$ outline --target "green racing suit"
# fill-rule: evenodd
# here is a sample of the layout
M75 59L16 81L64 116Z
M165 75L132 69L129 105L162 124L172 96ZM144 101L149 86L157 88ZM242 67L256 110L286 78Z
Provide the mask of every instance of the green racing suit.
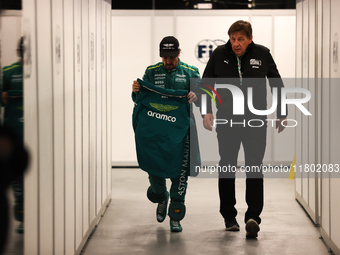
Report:
M22 66L20 62L16 62L9 66L5 66L3 69L3 77L2 92L7 92L7 103L3 105L5 109L4 116L4 124L13 130L21 141L23 142L23 71ZM24 200L23 179L22 175L12 182L15 200L14 212L15 218L18 221L23 222L23 204Z
M196 159L195 163L200 164L199 150L197 142L197 150L193 151L189 150L190 141L189 128L196 131L196 127L192 112L191 107L188 107L187 115L188 121L188 130L183 142L180 147L175 149L184 152L178 169L173 169L178 174L175 174L173 170L169 176L164 175L164 169L160 169L158 173L155 171L149 171L142 169L149 173L150 186L148 190L147 195L150 201L156 203L164 201L167 195L167 190L165 178L171 178L171 182L170 195L171 201L169 209L169 216L174 215L170 211L171 209L176 207L178 205L171 206L171 204L181 203L184 208L184 211L183 215L179 217L179 219L184 217L185 209L184 204L187 187L187 181L191 171L189 166L185 167L191 160L189 159L193 154ZM147 68L143 77L143 81L152 84L160 89L171 90L177 90L186 91L187 95L190 91L190 78L200 78L200 76L197 68L186 64L179 60L178 64L172 71L165 68L162 62L152 65ZM141 91L136 93L132 93L133 101L136 103L134 112L134 121L137 114L135 110L139 108L139 103L138 96L144 92L142 87ZM168 130L160 126L158 132L168 132ZM158 161L167 160L166 158L157 158ZM165 104L170 104L167 97ZM149 140L150 144L156 142ZM149 149L145 145L144 150ZM185 98L185 102L189 99ZM134 130L136 127L134 122L134 124ZM137 138L136 139L136 146L137 144Z

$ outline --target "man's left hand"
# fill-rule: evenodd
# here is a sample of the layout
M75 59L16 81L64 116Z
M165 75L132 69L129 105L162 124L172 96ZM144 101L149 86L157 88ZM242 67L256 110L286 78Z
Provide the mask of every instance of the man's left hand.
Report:
M276 122L276 129L278 129L278 133L280 133L284 130L286 125L287 125L286 118L280 118L282 119L278 119Z
M190 91L188 95L187 95L189 103L193 103L197 101L197 97L195 93L191 91Z

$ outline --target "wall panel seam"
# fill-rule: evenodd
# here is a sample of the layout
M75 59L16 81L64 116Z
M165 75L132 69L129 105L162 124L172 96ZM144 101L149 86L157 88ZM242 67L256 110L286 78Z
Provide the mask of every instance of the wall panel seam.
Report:
M40 255L40 227L39 229L40 223L40 206L39 208L40 202L40 195L39 191L40 183L40 170L39 157L40 153L39 138L39 100L36 101L37 111L37 184L38 188L37 201L37 215L38 221L37 219L38 224L37 229L38 233L37 234L37 247L38 255ZM37 11L37 0L34 0L35 6L35 32L36 30L35 37L35 49L36 61L35 65L36 71L36 90L37 100L38 98L39 93L38 68L38 51L37 53L38 45L37 37L38 32Z
M53 254L55 254L55 160L54 156L55 152L55 147L54 149L55 144L54 139L55 139L54 134L55 129L54 124L54 82L53 61L53 22L52 1L54 0L50 0L50 17L51 31L50 29L51 42L50 46L51 46L51 75L51 89L52 95L51 93L52 115L52 131L51 129L52 135L52 169L51 169L53 173L52 174L52 215L53 222L52 223L53 232L52 237L52 246Z
M65 6L65 1L67 0L63 0L62 3L62 15L63 25L62 23L63 29L63 78L63 97L64 121L65 119L65 97L66 97L65 93L66 89L65 82L65 36L65 12L64 14ZM65 191L63 195L64 209L64 216L63 214L64 224L63 228L64 230L64 253L65 255L66 248L65 243L66 245L66 193ZM64 162L64 167L63 171L64 171L63 175L64 181L63 179L64 185L64 189L66 188L65 184L66 184L66 157L66 152L65 147L63 152ZM64 146L66 146L66 122L64 122L63 125L63 132Z

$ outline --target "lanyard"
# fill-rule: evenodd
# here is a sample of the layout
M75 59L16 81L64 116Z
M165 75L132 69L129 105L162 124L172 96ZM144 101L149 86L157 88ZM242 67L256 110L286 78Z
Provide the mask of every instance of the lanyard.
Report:
M240 80L240 85L242 85L242 79L241 64L241 59L237 56L236 55L237 59L238 69Z

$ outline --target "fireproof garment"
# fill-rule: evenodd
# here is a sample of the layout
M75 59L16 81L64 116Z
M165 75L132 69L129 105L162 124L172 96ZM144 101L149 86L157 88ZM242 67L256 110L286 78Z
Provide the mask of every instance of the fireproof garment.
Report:
M199 174L194 171L195 166L201 166L200 158L195 120L191 109L192 103L184 112L188 121L185 125L189 125L188 132L184 137L180 147L174 147L170 154L175 153L182 150L183 142L185 146L180 158L178 153L178 162L170 162L181 168L176 169L167 169L175 175L171 179L170 198L170 202L168 214L171 219L178 221L184 217L185 213L185 198L187 187L187 182L189 174L192 176ZM184 63L179 59L178 63L174 69L170 70L164 67L162 62L149 66L146 70L143 76L143 81L152 83L156 87L161 89L180 90L184 90L186 96L190 91L197 92L190 88L190 78L201 78L197 68ZM147 196L150 201L154 203L158 203L167 199L167 192L166 181L164 177L160 177L158 173L156 175L149 173L149 178L150 186L147 191ZM161 126L153 128L163 136L165 133ZM132 97L135 103L141 92L132 93ZM161 162L168 159L169 156L157 160ZM155 169L158 172L164 172L161 168ZM169 109L172 107L162 106L160 108ZM186 104L188 106L188 98L185 97ZM160 99L167 99L164 96ZM161 117L155 113L157 121L157 116ZM141 122L137 124L141 127ZM172 159L172 161L177 161L177 159ZM182 131L176 135L179 136ZM140 149L146 149L141 147ZM142 136L146 134L141 134Z
M241 143L244 149L246 166L258 166L259 171L252 173L247 171L246 190L246 200L248 207L246 212L244 221L246 222L250 219L254 219L259 225L261 221L260 215L263 208L263 183L262 164L266 146L267 128L266 122L262 127L255 127L247 126L248 120L254 119L263 120L267 118L265 115L254 115L248 108L247 102L248 94L248 88L252 87L253 91L252 99L254 108L258 110L263 110L267 109L267 100L266 77L269 81L270 88L278 88L277 118L283 118L287 116L281 114L281 90L284 86L277 68L268 48L254 43L250 43L247 48L245 53L239 58L233 51L229 40L225 45L219 46L212 54L208 62L203 75L203 82L211 83L215 81L221 82L221 80L204 80L207 78L217 78L222 79L225 83L233 85L240 89L243 93L244 97L244 115L233 115L233 96L229 89L216 89L223 104L217 103L217 109L216 118L227 120L229 124L221 125L217 125L216 129L219 148L220 159L219 166L236 167L238 155ZM231 172L219 173L220 214L227 221L232 221L237 216L235 192L235 173ZM207 113L212 113L211 100L207 97L208 101L207 108ZM231 121L238 124L230 126Z
M188 92L185 90L176 90L159 88L150 83L137 79L141 86L140 92L135 100L135 106L133 112L133 126L135 133L135 139L138 163L141 169L153 175L164 178L173 178L178 176L181 172L182 164L186 141L190 125L189 105L187 97Z
M179 59L178 63L174 69L169 70L164 66L162 62L152 65L147 67L143 76L143 80L152 84L156 87L165 89L180 90L185 90L187 94L191 91L197 93L197 92L193 86L190 86L190 79L193 78L196 80L200 78L199 70L195 67L187 64L183 62ZM190 175L194 176L198 174L195 170L194 166L199 166L201 161L200 157L198 141L197 134L196 124L194 116L192 112L192 103L189 108L190 110L190 135L188 135L190 141L188 142L191 148L189 157L192 164L190 164ZM134 102L139 93L132 93L132 98ZM194 105L198 106L200 102L196 101Z
M16 62L9 66L4 67L3 72L3 85L2 92L7 92L8 96L7 100L7 104L5 104L4 124L11 126L20 137L23 141L23 87L22 78L23 70L20 62Z
M3 68L3 83L2 92L7 92L7 102L4 106L5 110L4 117L4 125L10 128L15 132L22 143L23 143L23 71L22 66L20 62L17 62ZM23 213L24 194L23 175L17 175L12 184L15 200L14 211L14 215L16 220L22 222L24 217Z

